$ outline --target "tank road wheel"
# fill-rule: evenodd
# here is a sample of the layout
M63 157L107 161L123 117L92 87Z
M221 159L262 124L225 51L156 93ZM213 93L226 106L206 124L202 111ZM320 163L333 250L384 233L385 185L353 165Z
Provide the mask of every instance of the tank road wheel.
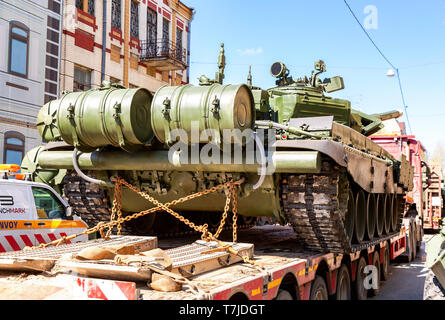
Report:
M153 229L155 222L157 213L153 213L151 214L145 215L129 221L128 223L129 227L134 234L135 235L145 236L153 233Z
M320 276L316 276L313 282L311 287L310 300L328 300L328 293L326 284L324 279Z
M381 278L384 282L385 281L389 279L390 269L390 258L389 249L389 245L388 242L384 249L383 255L381 261L381 273L380 271Z
M372 194L368 194L367 205L367 237L370 241L371 240L375 237L374 236L376 229L376 225L377 209L375 196Z
M386 194L385 199L385 222L384 233L385 235L389 235L391 230L392 212L392 195L388 194Z
M376 211L377 215L376 222L376 234L379 238L383 235L385 224L385 196L381 194L378 194L376 200L377 209Z
M242 221L243 226L247 228L251 228L251 227L255 226L257 219L257 217L245 216L240 216Z
M366 201L365 193L363 191L359 191L357 195L356 194L355 215L355 239L357 243L361 243L363 240L365 235L366 227L367 212Z
M365 258L361 257L359 260L357 264L356 276L356 280L354 286L354 297L358 300L366 300L368 291L365 287L365 281L366 275L364 271L364 270L367 265Z
M351 281L349 273L348 268L346 265L342 265L340 269L339 270L337 277L336 296L336 300L351 300Z
M379 294L381 277L381 268L379 254L377 250L375 250L373 256L373 265L377 271L377 284L373 283L373 286L369 291L370 296L376 296Z
M352 239L354 234L354 230L355 222L354 224L355 218L355 199L352 191L349 191L348 198L347 210L345 214L345 228L347 236L350 242L352 242Z

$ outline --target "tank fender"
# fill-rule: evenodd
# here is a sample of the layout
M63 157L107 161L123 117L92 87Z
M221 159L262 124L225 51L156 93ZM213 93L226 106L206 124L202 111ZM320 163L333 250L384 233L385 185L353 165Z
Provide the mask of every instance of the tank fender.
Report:
M340 166L346 168L348 172L356 182L366 191L372 193L392 193L397 192L393 170L392 161L378 158L377 157L348 146L340 142L328 140L281 140L275 142L274 146L277 150L282 149L302 149L318 151L332 159ZM368 170L363 168L369 168Z

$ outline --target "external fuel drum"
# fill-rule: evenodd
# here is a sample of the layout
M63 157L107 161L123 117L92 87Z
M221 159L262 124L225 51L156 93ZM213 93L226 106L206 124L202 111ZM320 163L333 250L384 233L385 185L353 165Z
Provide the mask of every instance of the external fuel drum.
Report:
M111 145L129 151L136 150L138 146L149 144L153 138L153 132L151 126L151 110L152 94L147 90L142 88L134 89L125 89L113 86L81 92L68 93L58 100L46 104L39 113L37 121L38 130L46 141L54 141L60 137L67 143L82 151L92 151L99 147Z
M221 141L221 137L225 129L231 130L236 129L243 131L246 129L253 129L255 121L255 107L252 93L246 85L227 85L213 84L208 86L197 86L189 85L177 87L164 87L158 90L153 99L152 110L152 126L157 139L162 142L172 142L170 132L175 129L182 129L187 135L189 144L192 140L193 129L200 134L199 142L204 143L211 142L207 135L201 135L202 132L210 129L216 136L214 142L218 145Z

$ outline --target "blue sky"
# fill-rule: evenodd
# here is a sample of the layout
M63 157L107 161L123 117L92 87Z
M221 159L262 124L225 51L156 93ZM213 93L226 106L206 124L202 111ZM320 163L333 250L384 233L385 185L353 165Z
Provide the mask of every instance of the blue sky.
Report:
M213 78L217 69L216 64L220 43L224 41L227 62L225 83L245 83L249 67L251 63L254 85L266 88L274 87L274 80L269 73L270 65L276 61L282 61L289 67L294 78L309 75L316 60L323 59L327 65L326 77L340 75L344 77L346 89L333 95L350 100L354 108L370 114L403 108L397 78L388 78L386 73L390 67L374 48L350 13L343 0L319 0L315 1L289 0L183 0L185 4L197 10L192 25L190 82L198 84L197 78L203 74ZM412 131L431 154L439 143L445 144L445 83L442 76L445 72L445 1L436 0L420 1L385 0L347 0L361 23L376 22L377 29L368 29L369 34L392 63L399 69ZM377 9L376 19L370 20L370 13L364 13L365 8L370 5Z

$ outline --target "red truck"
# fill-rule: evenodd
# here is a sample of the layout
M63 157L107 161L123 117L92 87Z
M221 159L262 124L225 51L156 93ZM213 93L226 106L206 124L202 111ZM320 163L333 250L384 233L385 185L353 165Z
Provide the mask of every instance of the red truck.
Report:
M390 153L397 159L404 157L409 160L414 169L414 173L412 178L413 188L406 196L406 204L403 219L403 224L406 230L407 253L405 253L410 261L415 258L420 247L423 236L424 221L427 211L424 206L425 196L423 172L427 170L426 158L425 153L426 150L420 141L413 135L406 135L405 124L394 119L389 119L384 121L384 128L379 131L370 137L372 141L378 144Z
M442 189L443 177L442 166L439 164L429 164L428 169L428 177L429 179L427 187L425 191L424 207L423 216L423 222L424 230L429 231L433 231L437 232L440 230L442 221L443 213L443 187Z

